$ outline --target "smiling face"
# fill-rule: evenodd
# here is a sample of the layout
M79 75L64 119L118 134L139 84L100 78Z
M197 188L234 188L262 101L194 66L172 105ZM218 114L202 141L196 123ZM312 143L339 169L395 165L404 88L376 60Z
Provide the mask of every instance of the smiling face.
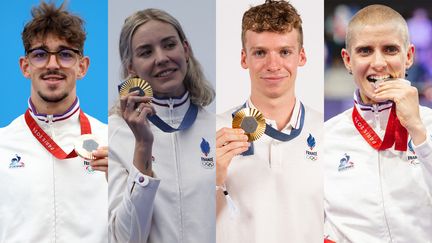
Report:
M62 67L58 62L55 55L50 55L47 63L45 66L37 67L29 62L29 58L28 56L20 58L20 65L23 75L27 78L31 79L31 99L37 108L42 108L43 106L58 105L62 106L62 104L68 108L74 101L76 97L76 80L84 77L87 71L89 63L89 59L86 57L76 56L77 59L74 65L66 68ZM50 52L56 52L63 49L77 49L65 41L52 34L48 34L45 39L35 38L32 42L30 50L40 48Z
M294 96L295 81L297 73L297 68L304 65L306 61L304 49L300 47L298 35L298 31L295 29L285 33L265 32L258 33L250 30L246 31L244 48L241 55L241 63L242 67L249 70L251 81L251 97L276 98L283 96Z
M361 98L364 103L369 104L378 103L373 98L375 87L374 82L383 80L387 78L404 78L406 71L413 63L414 49L413 45L407 45L403 35L403 31L397 27L399 26L391 22L381 24L366 24L353 27L352 32L352 37L347 49L343 49L341 54L346 68L352 72L356 84L360 91Z
M133 76L137 76L149 82L156 96L165 97L176 97L182 95L185 91L184 80L187 70L188 53L189 49L186 41L182 42L175 28L171 25L160 21L151 20L142 25L136 30L132 39L132 61L129 70L129 74Z

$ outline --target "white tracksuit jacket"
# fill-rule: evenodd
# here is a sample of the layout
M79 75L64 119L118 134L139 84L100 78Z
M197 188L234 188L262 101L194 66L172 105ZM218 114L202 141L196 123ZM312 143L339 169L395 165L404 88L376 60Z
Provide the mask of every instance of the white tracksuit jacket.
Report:
M421 117L429 132L425 142L417 146L410 144L411 148L404 152L394 150L394 147L381 151L377 151L370 146L359 133L352 122L352 108L326 122L325 127L325 144L324 148L325 158L324 166L325 180L325 209L326 215L325 234L338 243L350 242L359 243L379 243L383 242L406 243L427 243L432 242L432 152L432 110L425 107L420 107ZM357 102L357 109L361 115L382 139L384 134L390 110L391 104L384 104L377 106L367 106Z
M37 242L64 243L106 243L108 238L107 229L107 183L104 173L90 170L85 160L79 157L61 160L57 159L42 146L31 133L22 115L14 120L10 125L0 129L0 195L0 243L33 243ZM58 116L37 116L31 113L34 118L42 129L67 153L73 150L73 143L80 134L79 115L79 104L77 101L66 113ZM90 122L92 132L106 143L107 137L107 126L86 114Z
M142 243L146 242L165 243L211 243L215 241L215 135L214 131L215 123L214 115L199 107L197 118L193 125L186 130L166 134L150 122L154 138L152 153L154 157L153 166L154 178L142 175L133 165L133 159L135 139L133 134L123 119L116 114L109 117L109 140L110 146L109 165L109 210L111 243ZM153 99L153 104L159 117L166 122L174 127L178 127L189 106L190 102L187 92L183 97L176 99L169 99L163 100ZM210 144L210 151L206 154L202 151L201 146L203 139ZM140 176L145 179L140 182Z
M238 155L233 158L228 168L227 178L225 183L229 194L239 210L238 214L233 214L226 202L222 192L218 190L217 233L217 243L288 243L292 242L307 243L323 243L323 222L324 218L323 205L322 169L321 164L322 156L322 136L323 118L321 114L305 106L305 116L303 129L299 135L290 141L284 142L272 138L265 134L254 142L254 154L247 156ZM291 120L281 132L290 134L292 127L299 128L301 114L300 103L297 99ZM217 129L224 127L231 127L233 113L241 107L237 107L217 116ZM313 137L315 141L311 148L306 140ZM266 119L266 123L276 127L276 122ZM254 108L253 104L248 100L248 106Z

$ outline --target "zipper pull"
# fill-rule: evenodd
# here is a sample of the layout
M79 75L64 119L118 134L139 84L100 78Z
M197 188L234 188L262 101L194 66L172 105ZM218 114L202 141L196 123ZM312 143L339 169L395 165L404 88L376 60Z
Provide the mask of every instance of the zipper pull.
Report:
M50 126L53 124L53 115L47 115L48 123Z
M174 103L172 98L169 98L169 104L168 102L169 107L169 111L170 121L172 125L174 123L173 118L173 111Z
M380 124L379 113L378 104L373 104L372 106L375 119L374 122L375 120L374 124L375 122L375 128L378 128Z

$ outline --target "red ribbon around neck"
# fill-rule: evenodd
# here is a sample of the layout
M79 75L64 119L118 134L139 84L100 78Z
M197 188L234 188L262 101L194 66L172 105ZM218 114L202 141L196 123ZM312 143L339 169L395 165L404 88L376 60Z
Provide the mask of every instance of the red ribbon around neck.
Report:
M385 132L384 138L382 141L380 138L364 119L362 118L357 109L355 105L352 114L352 119L354 124L356 128L363 137L371 146L377 150L384 150L390 148L395 144L395 150L402 151L407 151L408 133L406 128L402 126L396 114L396 107L393 103L390 113Z
M77 153L73 150L69 153L64 152L60 146L55 143L48 134L46 134L43 130L37 123L31 115L28 109L25 114L25 119L26 123L30 130L33 136L38 140L40 144L44 146L46 150L59 159L65 159L77 157ZM88 119L80 109L79 119L81 130L81 134L91 134L91 128L90 123Z

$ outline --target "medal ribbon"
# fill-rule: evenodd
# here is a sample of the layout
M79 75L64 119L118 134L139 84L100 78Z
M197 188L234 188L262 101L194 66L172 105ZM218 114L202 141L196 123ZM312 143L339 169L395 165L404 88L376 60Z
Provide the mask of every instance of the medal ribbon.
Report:
M43 130L37 123L31 115L29 108L25 114L25 119L26 123L30 130L33 136L38 140L40 144L44 146L46 150L59 159L65 159L77 157L75 150L72 150L68 155L52 140L50 136L43 131ZM80 110L79 119L81 130L81 135L86 134L91 134L91 128L90 123L88 119L85 115L82 110Z
M183 119L178 128L174 128L169 125L165 122L158 116L157 115L149 116L147 117L149 121L150 121L157 127L164 132L169 133L170 133L187 129L193 124L196 119L198 111L198 107L195 104L191 103Z
M408 131L401 125L399 120L396 114L396 107L393 103L390 113L385 132L384 139L382 140L363 118L362 118L357 109L355 105L352 114L352 119L354 124L356 128L370 146L377 150L384 150L390 148L395 144L395 150L402 151L407 151Z
M271 126L267 124L266 123L266 128L264 133L274 139L285 142L293 139L297 137L301 132L302 131L305 117L305 111L304 106L301 102L300 105L301 112L300 121L300 125L298 129L292 128L291 132L289 135L277 130ZM254 153L254 149L253 142L251 142L251 144L248 150L242 153L243 156L253 155ZM242 107L233 113L232 116L234 117L235 113L244 108L246 108L246 102Z

